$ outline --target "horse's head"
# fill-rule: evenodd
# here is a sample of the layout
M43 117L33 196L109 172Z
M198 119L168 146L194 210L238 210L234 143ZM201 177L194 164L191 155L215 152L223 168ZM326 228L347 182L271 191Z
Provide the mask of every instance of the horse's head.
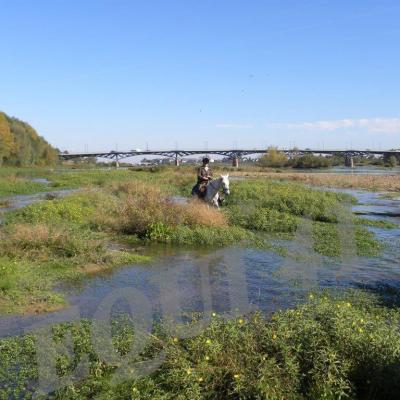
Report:
M222 187L224 194L228 195L230 194L229 181L229 174L225 175L221 175L222 185Z

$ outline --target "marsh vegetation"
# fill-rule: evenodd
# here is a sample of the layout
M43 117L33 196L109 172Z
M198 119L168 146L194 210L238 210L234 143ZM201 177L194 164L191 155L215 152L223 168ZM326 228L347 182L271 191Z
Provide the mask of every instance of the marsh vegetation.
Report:
M9 170L9 175L3 168L1 174L6 194L31 193L34 189L29 183L40 185L38 190L80 188L64 198L51 197L6 214L0 230L0 313L39 313L65 307L68 303L62 292L55 290L61 282L72 282L96 273L129 264L150 262L150 257L137 250L155 244L183 247L220 247L231 245L275 251L285 255L284 244L295 240L299 227L306 222L311 228L313 250L319 255L335 260L341 256L343 243L341 233L345 224L354 231L356 254L365 257L378 257L384 246L368 228L394 229L399 226L385 220L360 218L352 214L350 208L357 201L347 194L316 190L299 182L287 181L281 174L231 182L231 195L220 212L195 201L176 201L174 196L189 196L193 178L190 169L131 170L109 171L94 170L56 173L49 171ZM130 365L150 358L161 351L165 352L165 361L159 369L145 378L129 377L115 387L111 380L118 365L104 361L92 346L91 322L86 320L54 326L53 341L61 343L72 334L74 358L61 354L56 361L59 377L69 375L86 356L89 361L88 374L78 383L73 383L42 398L71 399L101 398L130 399L294 398L397 398L400 338L398 308L385 305L382 298L358 291L337 296L321 293L309 293L308 302L269 316L259 314L222 316L211 316L210 326L191 339L180 338L179 333L171 333L162 321L155 326L146 346L139 355L129 358L129 349L138 334L128 320L113 322L114 346L121 357L128 356ZM35 336L24 336L0 340L0 398L31 398L37 384L38 366L31 360L36 358ZM30 181L39 173L48 179L48 185ZM202 315L190 315L193 324Z
M400 394L399 375L400 316L398 310L384 305L379 297L357 291L335 296L324 293L311 293L307 302L292 309L277 312L267 319L259 313L245 316L237 315L229 318L212 313L205 328L193 338L181 338L180 332L204 316L196 315L183 326L178 326L171 332L168 324L157 324L140 353L133 357L129 349L139 336L127 318L114 321L112 328L112 346L119 359L114 363L104 361L94 347L91 322L68 323L55 326L52 334L54 343L61 343L71 336L74 357L65 352L60 353L55 365L58 377L69 376L83 360L89 363L84 377L78 382L73 382L47 396L37 397L52 399L195 399L284 399L319 399L324 398L397 399ZM39 372L34 362L36 349L34 334L22 337L5 339L0 342L0 395L1 399L18 398L30 399L38 382ZM148 376L135 378L135 368L146 361L156 358L163 353L163 364ZM127 368L124 381L115 384L112 379L122 362Z
M71 194L64 198L43 200L7 214L0 232L1 276L1 290L0 311L5 312L37 312L53 310L65 305L65 298L51 289L61 280L70 280L120 265L148 260L133 250L138 244L165 243L182 246L224 246L233 244L274 248L271 244L275 238L291 239L304 219L311 221L314 241L314 251L326 256L335 257L340 255L342 246L338 230L340 224L335 211L354 201L349 195L314 190L300 184L263 179L233 182L232 195L227 200L222 212L195 201L179 203L173 200L174 195L189 195L192 176L178 171L168 170L154 173L143 171L90 171L47 175L52 188L82 188L79 192ZM371 221L354 218L357 254L363 256L377 256L382 246L363 225L371 225ZM130 243L131 249L115 250L110 247L110 243ZM8 182L18 190L12 175ZM373 222L383 227L391 227L382 222Z

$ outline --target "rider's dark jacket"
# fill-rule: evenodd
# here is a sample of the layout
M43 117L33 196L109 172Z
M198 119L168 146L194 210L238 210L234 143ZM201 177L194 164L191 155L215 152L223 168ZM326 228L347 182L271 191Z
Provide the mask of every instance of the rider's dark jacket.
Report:
M198 169L198 184L209 181L209 178L212 178L212 172L210 168L207 168L203 166Z
M198 167L197 180L197 184L193 187L192 191L192 195L200 195L198 196L204 195L205 191L201 189L206 186L210 179L212 179L212 172L210 168L208 167L203 166L199 168Z

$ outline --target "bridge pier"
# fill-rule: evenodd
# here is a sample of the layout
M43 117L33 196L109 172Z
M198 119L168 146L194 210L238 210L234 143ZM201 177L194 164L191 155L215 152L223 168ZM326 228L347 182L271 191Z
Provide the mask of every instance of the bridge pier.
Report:
M183 162L179 157L194 155L201 155L205 154L204 150L182 150L174 149L175 150L148 151L150 150L142 151L138 149L129 151L110 151L94 153L70 153L66 152L58 154L61 160L69 160L85 158L104 158L113 163L117 169L120 165L120 160L129 157L154 155L168 157L177 166ZM367 156L371 155L385 157L392 160L391 163L393 163L393 156L400 162L400 149L396 150L354 150L348 148L341 150L315 150L307 148L303 150L293 149L285 149L279 150L287 155L308 154L312 154L316 153L333 156L345 157L345 166L354 167L354 157L359 156ZM239 149L235 148L230 150L222 149L207 150L207 154L217 154L224 157L229 157L234 168L238 168L241 157L252 154L265 154L265 149Z
M345 159L345 166L348 167L353 168L355 167L354 162L354 158L351 156L346 156Z

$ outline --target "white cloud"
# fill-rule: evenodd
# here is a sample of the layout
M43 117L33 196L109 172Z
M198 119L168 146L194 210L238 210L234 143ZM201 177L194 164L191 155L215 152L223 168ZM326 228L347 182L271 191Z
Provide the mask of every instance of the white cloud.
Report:
M373 133L400 134L400 118L373 118L371 119L366 118L362 119L352 119L332 120L308 122L288 123L269 123L265 125L269 128L291 130L316 131L326 131L328 132L340 130L348 130L361 129Z
M254 125L250 124L231 123L218 123L217 125L216 123L216 128L229 129L250 129L254 128Z

